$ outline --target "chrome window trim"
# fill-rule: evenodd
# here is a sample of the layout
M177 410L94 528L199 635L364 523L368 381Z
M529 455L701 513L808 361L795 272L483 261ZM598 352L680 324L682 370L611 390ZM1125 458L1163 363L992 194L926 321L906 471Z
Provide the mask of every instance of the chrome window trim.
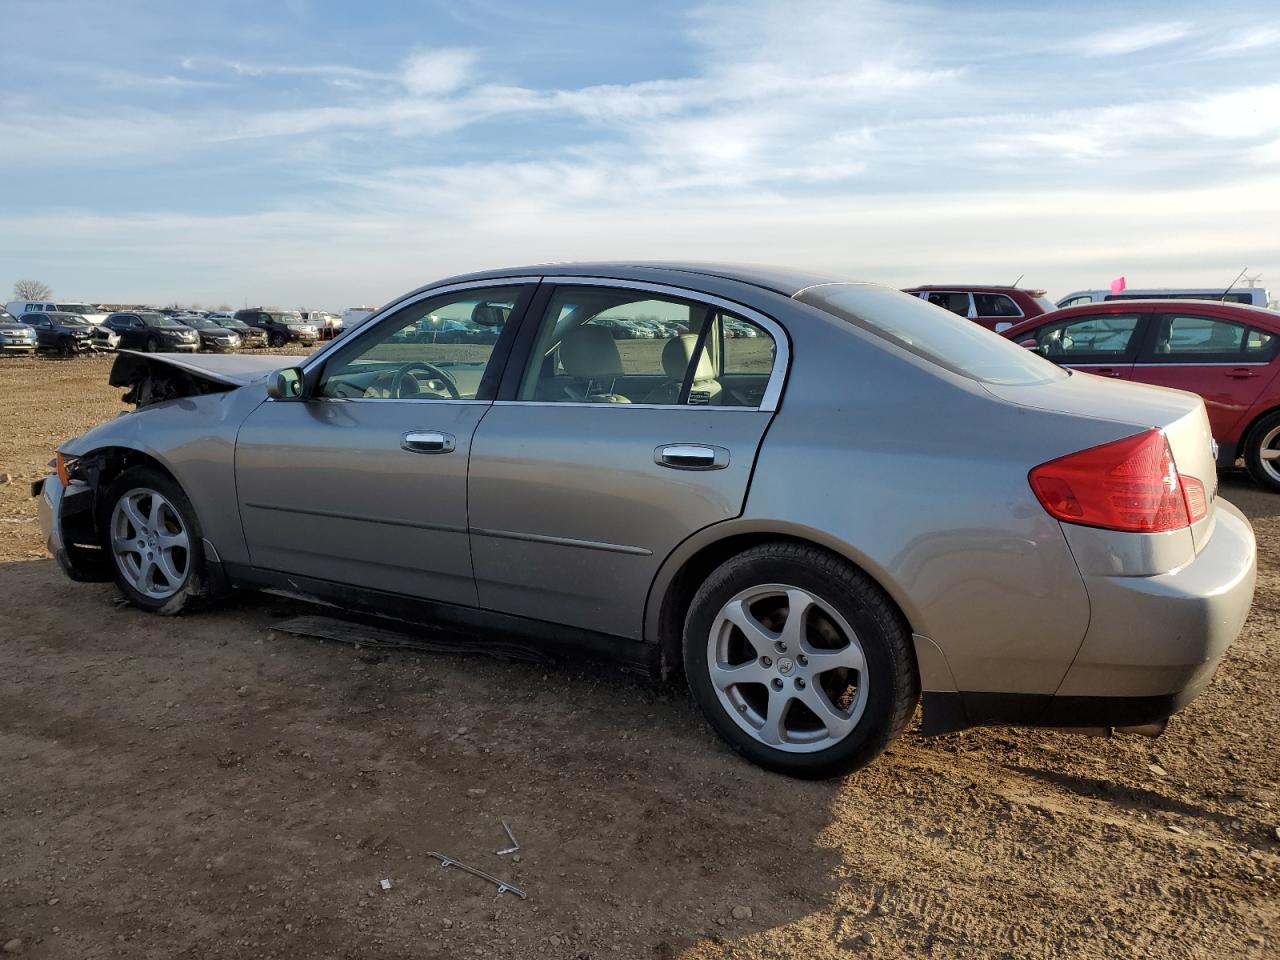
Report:
M493 401L462 398L412 398L390 397L317 397L308 398L305 402L344 403L395 403L428 404L438 406L442 404L455 405L480 405L487 406L492 405ZM274 400L268 397L268 402L282 402L286 403L299 402L297 398Z
M401 298L387 305L359 325L361 331L354 335L357 339L372 330L383 321L402 308L435 296L457 292L501 286L536 284L544 279L540 276L520 276L471 281L425 288ZM339 345L345 346L348 341L344 336L328 341L325 346L311 354L301 368L304 375L323 362L329 352ZM381 398L363 398L372 400Z
M763 407L749 406L722 406L695 404L666 404L558 401L494 400L493 406L551 407L560 408L584 408L603 409L608 408L654 410L680 410L687 409L745 413L774 412Z
M519 405L635 408L640 409L714 409L744 412L776 412L784 389L790 358L789 339L785 330L777 321L744 304L690 288L642 281L579 275L558 275L542 278L546 282L559 286L592 286L616 288L659 294L722 308L758 325L772 337L775 348L775 358L764 393L758 406L717 406L694 404L615 404L547 401L494 401L501 405ZM544 318L540 317L535 322L540 324Z

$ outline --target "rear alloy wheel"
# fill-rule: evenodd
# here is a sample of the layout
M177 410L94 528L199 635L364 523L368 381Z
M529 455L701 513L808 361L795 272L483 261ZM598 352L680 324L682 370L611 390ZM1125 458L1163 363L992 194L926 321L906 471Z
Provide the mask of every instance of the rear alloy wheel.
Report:
M753 548L725 563L710 576L694 598L685 625L685 666L691 689L712 726L736 750L759 765L794 777L821 778L842 774L868 763L906 726L918 698L918 683L909 631L884 593L860 571L826 551L800 544L780 543Z
M143 467L126 471L109 486L104 502L109 510L105 540L113 562L114 579L126 597L136 605L150 611L168 614L178 612L203 591L203 556L201 536L191 505L176 483L159 471Z
M279 332L272 332L270 335L270 345L275 348L280 348L286 345L287 340L284 334Z
M1258 422L1247 438L1244 447L1244 459L1249 473L1258 484L1273 492L1280 492L1280 411L1268 415Z

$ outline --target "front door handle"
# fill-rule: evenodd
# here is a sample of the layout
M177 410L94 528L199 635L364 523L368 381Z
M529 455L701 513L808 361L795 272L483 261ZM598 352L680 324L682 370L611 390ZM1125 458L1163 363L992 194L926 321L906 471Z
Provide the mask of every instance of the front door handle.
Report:
M674 469L689 470L714 470L726 468L731 460L729 450L723 447L692 443L678 443L658 446L655 450L654 460L657 464Z
M456 440L453 435L439 431L411 431L402 435L400 444L402 449L415 453L434 454L449 453L455 450Z
M1228 372L1227 376L1236 379L1247 379L1255 377L1256 375L1253 371L1245 368L1238 368Z

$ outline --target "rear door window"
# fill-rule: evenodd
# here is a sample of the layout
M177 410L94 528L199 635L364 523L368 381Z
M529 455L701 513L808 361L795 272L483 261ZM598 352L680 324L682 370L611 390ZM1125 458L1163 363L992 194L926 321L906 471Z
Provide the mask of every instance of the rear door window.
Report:
M1169 314L1156 317L1154 334L1140 361L1150 363L1200 363L1267 362L1275 356L1278 340L1274 335L1225 319L1187 314Z
M973 299L977 317L988 318L1015 318L1022 317L1023 313L1011 297L1005 294L973 293Z
M972 313L969 293L937 291L930 291L927 296L928 302L932 304L943 308L959 316L968 318Z

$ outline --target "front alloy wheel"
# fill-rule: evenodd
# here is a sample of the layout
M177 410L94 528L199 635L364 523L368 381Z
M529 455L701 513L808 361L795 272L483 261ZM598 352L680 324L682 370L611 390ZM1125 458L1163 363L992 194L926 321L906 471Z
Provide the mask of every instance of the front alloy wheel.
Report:
M121 496L113 509L110 528L111 546L119 572L132 588L151 600L165 601L176 595L186 582L191 566L191 539L180 514L173 504L157 491L145 488L135 488Z
M128 600L140 608L163 614L176 614L207 593L202 533L195 511L181 486L169 475L150 466L137 466L124 471L103 489L98 524L104 548L111 558L115 583Z

